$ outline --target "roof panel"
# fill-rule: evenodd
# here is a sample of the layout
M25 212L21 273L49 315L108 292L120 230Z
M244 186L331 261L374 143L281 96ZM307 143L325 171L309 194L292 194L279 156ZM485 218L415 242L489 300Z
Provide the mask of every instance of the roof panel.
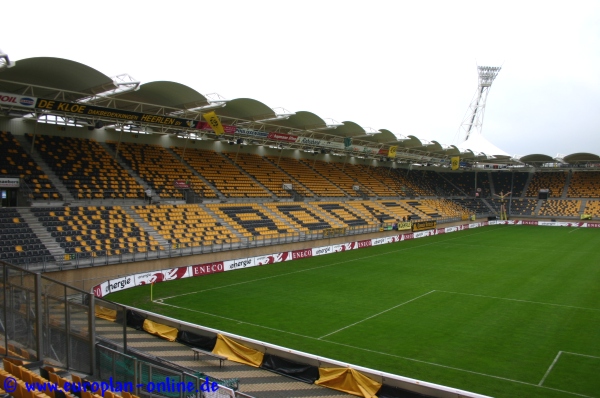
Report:
M216 109L215 111L218 116L223 117L253 121L275 118L276 116L275 112L268 106L256 100L247 98L239 98L227 102L225 107Z
M570 163L581 163L594 162L598 162L600 161L600 157L597 155L589 153L575 153L566 156L563 158L565 162Z
M31 95L39 97L53 97L58 90L72 91L77 93L94 94L117 88L111 78L88 66L74 61L59 58L47 57L37 57L16 61L14 67L4 70L0 75L0 79L19 83L10 83L0 82L0 90L21 94L25 90L27 85L33 85L51 87L56 90L42 89L36 88ZM80 95L70 95L65 99L74 100L85 96Z
M127 103L119 103L118 99L156 105L180 109L190 109L208 105L208 101L205 96L193 89L183 84L169 81L155 81L141 85L137 91L131 91L121 94L116 97L118 106L126 109L133 106Z
M299 111L294 114L287 119L283 120L275 121L270 122L271 124L289 128L302 130L323 129L327 127L326 122L322 118L315 114L311 112L305 111Z

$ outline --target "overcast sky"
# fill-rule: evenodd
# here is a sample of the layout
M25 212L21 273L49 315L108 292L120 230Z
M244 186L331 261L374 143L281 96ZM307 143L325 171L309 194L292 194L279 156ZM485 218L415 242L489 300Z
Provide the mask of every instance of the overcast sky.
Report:
M476 65L503 66L489 93L482 133L490 141L511 155L589 152L600 154L600 1L377 1L329 0L277 1L248 0L230 1L40 1L3 2L1 48L14 62L24 58L48 56L70 59L92 67L109 76L126 73L143 82L169 80L185 84L204 94L216 92L227 98L254 98L273 108L281 106L291 111L311 111L324 118L355 122L364 127L389 130L398 135L411 135L445 144L457 144L464 139L457 133L478 85Z

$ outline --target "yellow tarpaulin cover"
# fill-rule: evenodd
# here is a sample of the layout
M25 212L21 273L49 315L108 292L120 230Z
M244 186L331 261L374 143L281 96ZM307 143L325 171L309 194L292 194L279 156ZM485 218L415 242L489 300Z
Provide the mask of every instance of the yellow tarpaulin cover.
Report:
M314 383L322 386L366 398L376 398L377 391L381 388L381 384L375 381L351 368L319 368L320 378Z
M178 330L175 328L154 322L146 319L143 325L143 329L147 332L151 334L156 335L169 341L175 341L177 336Z
M116 319L117 311L112 309L105 308L98 305L95 305L95 316L115 323Z
M232 361L256 367L260 366L263 360L263 353L254 349L244 346L218 333L216 344L212 352L215 354L221 355Z

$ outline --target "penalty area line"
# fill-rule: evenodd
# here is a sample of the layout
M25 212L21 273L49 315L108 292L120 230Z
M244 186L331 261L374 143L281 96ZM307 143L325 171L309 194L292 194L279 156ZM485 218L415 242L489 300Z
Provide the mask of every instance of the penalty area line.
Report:
M358 321L354 323L341 328L328 334L322 336L318 338L319 340L334 334L351 327L368 320L378 316L399 307L409 303L435 292L435 290L426 293L407 301L390 308L368 317Z
M547 377L548 376L558 360L562 353L560 350L549 367L541 380L538 385L538 386L542 386Z

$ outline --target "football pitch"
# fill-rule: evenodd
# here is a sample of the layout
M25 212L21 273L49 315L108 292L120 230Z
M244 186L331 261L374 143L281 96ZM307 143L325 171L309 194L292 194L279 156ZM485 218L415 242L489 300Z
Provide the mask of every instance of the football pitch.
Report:
M600 397L600 233L597 229L521 226L491 226L470 230L258 267L156 284L154 288L154 302L150 301L150 286L143 286L111 294L107 299L212 328L365 367L497 397Z

